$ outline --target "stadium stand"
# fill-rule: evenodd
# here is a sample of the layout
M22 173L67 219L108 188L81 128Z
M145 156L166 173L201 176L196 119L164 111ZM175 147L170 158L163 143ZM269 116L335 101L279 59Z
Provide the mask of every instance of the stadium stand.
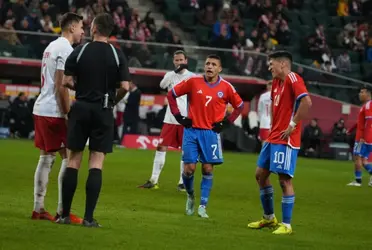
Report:
M222 1L196 0L153 0L161 6L167 18L179 23L184 30L194 32L199 45L234 49L232 54L224 53L224 58L230 66L229 73L245 75L251 75L265 78L267 74L262 66L263 60L253 54L241 52L241 50L266 53L272 50L283 49L291 51L296 62L324 72L336 73L351 78L371 82L371 61L372 47L371 28L367 19L370 9L371 1L317 0L244 0ZM314 81L344 85L351 85L350 81L324 74L298 66L297 72L304 76L307 81ZM317 88L312 88L313 92L350 102L356 101L351 99L347 89L332 94L332 89L323 87L321 91Z
M286 49L292 52L295 62L301 64L294 68L307 82L312 83L309 88L312 92L352 103L356 102L357 81L350 81L354 79L372 82L372 47L371 28L367 19L370 1L353 0L348 2L335 0L222 0L153 0L169 21L178 23L184 31L192 33L200 46L209 46L223 58L225 74L252 76L267 79L271 76L267 70L265 54L273 50ZM31 58L39 59L45 47L59 32L58 21L62 13L69 10L83 15L86 26L86 35L89 36L89 25L94 15L103 12L111 12L116 22L116 29L111 38L116 46L121 46L128 58L130 66L163 69L169 70L173 68L171 55L174 50L185 48L179 36L173 33L167 20L162 27L156 27L150 11L146 16L140 16L138 10L130 8L126 0L106 0L90 1L90 5L83 1L62 1L54 0L46 1L30 0L4 1L1 8L0 26L8 32L0 32L0 56ZM204 55L212 51L204 49L194 49L189 54L189 67L191 71L201 71ZM30 35L28 31L44 32L45 36ZM334 84L342 86L338 91L334 91ZM152 42L167 44L162 46L152 44ZM344 79L328 72L340 74ZM116 42L123 39L128 42ZM324 83L321 88L317 83Z
M369 65L364 63L372 61L368 57L372 41L368 35L372 29L368 25L367 18L368 12L363 13L362 10L367 10L367 7L363 7L361 1L350 1L346 4L343 0L315 1L306 0L302 1L288 0L235 0L231 1L185 0L174 1L170 0L154 0L159 4L165 5L164 14L170 19L178 22L186 30L195 31L196 37L200 45L212 45L216 47L235 48L244 47L249 50L258 50L262 52L268 52L272 50L281 48L289 50L294 54L295 61L327 71L334 71L351 75L355 78L360 79L367 73ZM351 64L345 69L342 63L346 60L350 60ZM344 50L348 53L349 59L339 56L344 54ZM326 66L327 61L331 62L331 67Z

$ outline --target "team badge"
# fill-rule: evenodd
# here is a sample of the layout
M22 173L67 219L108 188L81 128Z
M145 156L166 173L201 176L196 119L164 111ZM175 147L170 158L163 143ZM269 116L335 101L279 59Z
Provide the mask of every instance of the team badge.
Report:
M218 97L221 98L223 97L224 93L221 91L220 90L217 94Z

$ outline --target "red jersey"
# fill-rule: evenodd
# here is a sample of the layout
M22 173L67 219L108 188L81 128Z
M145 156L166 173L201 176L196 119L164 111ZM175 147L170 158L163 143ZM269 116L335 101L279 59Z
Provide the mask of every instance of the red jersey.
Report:
M358 117L357 128L355 141L359 141L360 139L364 139L366 144L372 144L372 112L371 101L368 101L368 102L364 104L360 110Z
M198 75L200 76L193 76L179 83L171 90L174 96L178 97L186 94L188 98L188 116L192 121L192 128L207 129L212 129L212 124L223 120L225 116L227 105L229 103L236 109L243 107L243 102L233 86L228 82L220 77L219 76L217 82L212 84L207 82L204 76ZM172 114L174 109L173 107Z
M273 79L271 94L272 104L272 126L270 134L267 141L274 144L285 144L290 146L293 148L300 148L301 142L301 121L297 124L294 130L289 137L289 139L284 140L280 138L281 136L281 132L287 129L297 110L299 106L301 98L308 95L308 92L304 83L303 79L296 73L290 72L286 77L284 81L277 79Z

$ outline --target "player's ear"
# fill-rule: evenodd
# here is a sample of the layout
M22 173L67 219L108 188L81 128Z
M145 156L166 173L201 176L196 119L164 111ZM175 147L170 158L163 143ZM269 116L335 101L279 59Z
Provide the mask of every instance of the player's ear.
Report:
M72 33L74 33L76 28L75 25L75 23L71 23L69 26L69 31Z
M218 68L218 73L221 73L222 71L222 66L220 64Z

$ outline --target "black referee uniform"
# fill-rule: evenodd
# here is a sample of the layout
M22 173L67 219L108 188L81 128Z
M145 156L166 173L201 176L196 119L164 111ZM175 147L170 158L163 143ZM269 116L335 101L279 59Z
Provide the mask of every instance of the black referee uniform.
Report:
M68 129L67 148L73 151L83 151L89 137L89 150L105 153L111 153L113 145L114 127L113 107L118 83L122 81L130 81L130 76L126 60L122 51L115 48L110 44L103 42L91 42L78 47L71 54L66 61L64 74L76 77L75 90L75 95L76 101L71 108L68 119Z
M116 89L120 87L120 83L129 81L130 77L127 62L123 53L115 48L110 43L95 41L77 47L70 55L65 64L64 75L76 77L74 86L76 101L72 106L68 115L68 125L67 148L72 151L69 161L69 165L66 169L62 184L62 194L63 212L61 217L57 222L61 224L70 224L70 213L73 197L77 186L78 174L78 169L70 166L70 162L73 156L82 153L89 138L89 151L106 154L112 152L114 132L114 125L113 108L117 98ZM102 170L99 168L90 168L86 186L86 204L83 225L89 227L99 227L100 225L94 220L93 215L99 196L102 184Z

